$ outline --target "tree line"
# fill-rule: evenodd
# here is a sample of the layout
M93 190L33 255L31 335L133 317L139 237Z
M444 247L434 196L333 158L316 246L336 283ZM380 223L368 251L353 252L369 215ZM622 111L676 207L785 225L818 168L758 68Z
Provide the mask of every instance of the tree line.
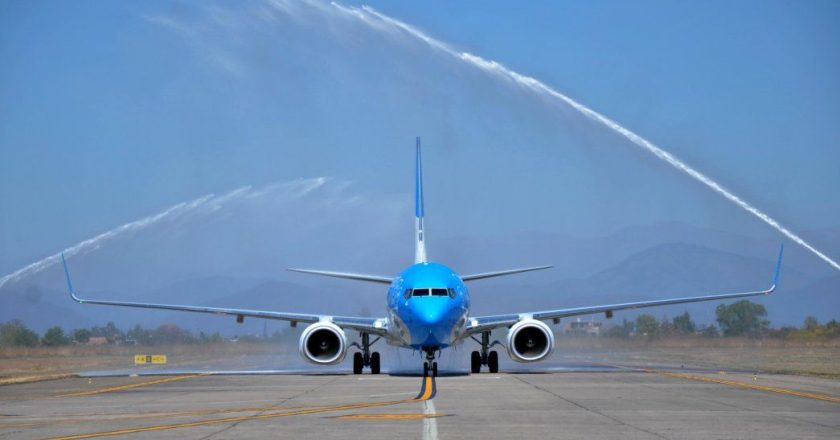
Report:
M94 326L90 328L80 328L66 333L60 326L51 327L42 335L27 327L18 319L0 324L0 347L18 346L23 347L48 346L64 346L74 344L88 344L92 342L92 338L100 338L98 342L114 344L149 345L190 344L197 344L216 343L231 340L224 337L218 332L208 334L202 331L196 333L173 324L164 324L154 328L147 328L137 325L126 331L119 329L113 322L109 322L104 326ZM245 335L233 338L234 341L252 342L269 341L278 342L288 338L287 331L276 331L270 335L265 332L261 336L253 335Z
M642 314L632 321L625 319L621 324L610 327L603 335L609 337L617 337L621 338L640 337L651 339L695 335L707 337L759 337L804 339L840 337L840 322L833 320L821 325L814 316L807 317L801 327L784 326L777 328L772 328L767 317L767 309L762 305L745 299L731 304L720 304L715 308L716 323L698 327L687 312L670 319L666 317L660 320L650 314Z

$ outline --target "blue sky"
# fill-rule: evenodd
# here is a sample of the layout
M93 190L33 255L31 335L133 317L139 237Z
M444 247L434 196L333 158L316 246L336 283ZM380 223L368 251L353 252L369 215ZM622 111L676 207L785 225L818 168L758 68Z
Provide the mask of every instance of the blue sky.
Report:
M672 220L769 237L775 233L718 196L581 117L486 77L411 41L390 40L357 24L328 17L303 4L303 19L279 12L267 3L108 2L52 3L12 1L0 3L0 249L0 267L4 272L103 231L205 194L305 177L330 176L353 182L355 190L405 196L410 206L413 138L421 134L427 147L427 209L441 235L499 232L550 231L565 235L599 235L628 226ZM614 2L545 2L511 6L511 2L369 2L376 10L411 24L458 48L499 62L542 81L615 120L687 161L797 231L839 227L840 207L835 194L840 187L840 74L840 6L835 2ZM259 14L271 9L271 21Z

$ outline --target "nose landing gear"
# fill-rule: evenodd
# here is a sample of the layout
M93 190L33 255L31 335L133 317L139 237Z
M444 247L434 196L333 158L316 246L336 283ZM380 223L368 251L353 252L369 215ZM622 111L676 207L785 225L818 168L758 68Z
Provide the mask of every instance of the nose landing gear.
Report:
M362 341L361 345L355 342L350 345L358 348L363 351L354 353L353 362L353 374L362 374L363 368L369 366L371 374L380 374L380 356L379 352L371 352L369 348L381 338L378 337L371 342L368 333L361 333Z
M433 377L438 377L438 367L437 362L434 361L435 357L435 353L439 351L439 347L422 347L426 355L426 362L424 362L424 377L432 376Z
M481 332L481 339L480 341L474 337L471 338L481 345L481 351L473 351L471 354L471 372L475 374L479 373L482 365L486 365L490 373L498 373L498 353L495 351L490 351L489 349L496 345L503 345L498 341L494 341L491 345L490 340L490 331Z

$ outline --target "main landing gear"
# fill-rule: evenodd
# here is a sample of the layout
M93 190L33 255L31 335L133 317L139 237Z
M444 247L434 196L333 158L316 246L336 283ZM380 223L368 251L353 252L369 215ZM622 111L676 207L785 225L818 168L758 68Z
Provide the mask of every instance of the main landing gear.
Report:
M433 377L438 377L438 367L437 362L434 361L435 357L435 353L439 351L439 347L422 347L426 355L426 362L424 362L424 371L423 373L424 377L432 376Z
M475 374L480 372L482 365L486 365L490 373L498 373L498 353L495 351L489 351L490 348L496 345L501 345L500 341L494 341L491 345L490 340L490 331L481 332L481 339L480 341L474 337L471 338L481 345L481 351L473 351L471 354L471 372Z
M379 352L371 352L369 348L381 338L378 337L371 342L368 333L361 333L362 341L361 345L355 342L350 345L361 349L361 352L354 353L353 360L353 374L362 374L363 367L369 367L371 374L380 374L380 356Z

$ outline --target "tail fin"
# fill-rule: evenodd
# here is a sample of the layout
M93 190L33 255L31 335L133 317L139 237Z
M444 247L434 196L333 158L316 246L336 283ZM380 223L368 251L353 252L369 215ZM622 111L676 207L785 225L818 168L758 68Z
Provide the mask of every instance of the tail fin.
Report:
M423 188L422 175L422 169L421 150L420 137L416 138L416 182L415 205L415 263L423 263L427 262L426 248L425 248L423 224L424 218Z

